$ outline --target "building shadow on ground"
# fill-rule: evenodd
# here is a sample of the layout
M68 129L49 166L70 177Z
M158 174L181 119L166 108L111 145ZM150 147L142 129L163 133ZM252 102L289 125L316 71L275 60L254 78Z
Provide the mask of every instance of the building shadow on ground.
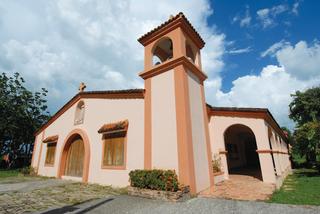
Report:
M59 208L50 210L46 212L41 213L43 214L61 214L70 212L74 212L74 211L78 210L80 211L76 213L78 214L82 214L87 213L92 210L100 206L113 200L115 199L114 198L110 198L103 200L95 204L93 204L83 209L76 207L80 205L78 204L66 206ZM80 204L86 203L91 201L93 200L88 200L83 202Z

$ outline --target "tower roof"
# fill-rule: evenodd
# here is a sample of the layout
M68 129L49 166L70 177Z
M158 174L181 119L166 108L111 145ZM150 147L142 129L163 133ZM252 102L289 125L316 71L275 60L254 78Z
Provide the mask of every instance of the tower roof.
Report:
M200 49L206 44L199 34L192 25L182 12L181 12L174 16L169 18L169 20L168 20L152 30L140 37L138 40L144 46L150 43L161 36L162 36L168 32L178 27L181 27L188 35Z

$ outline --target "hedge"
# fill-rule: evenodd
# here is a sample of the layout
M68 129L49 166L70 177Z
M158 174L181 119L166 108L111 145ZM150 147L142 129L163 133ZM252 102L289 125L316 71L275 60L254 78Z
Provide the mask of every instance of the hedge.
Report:
M164 170L155 169L151 170L136 170L130 171L129 175L130 179L130 185L133 187L148 189L156 190L169 191L175 192L179 190L179 184L177 176L174 170Z

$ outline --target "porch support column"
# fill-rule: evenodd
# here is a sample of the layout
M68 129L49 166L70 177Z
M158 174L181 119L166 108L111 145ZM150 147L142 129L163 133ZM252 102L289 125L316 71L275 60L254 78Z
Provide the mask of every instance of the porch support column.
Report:
M219 156L221 160L222 171L224 172L224 177L225 179L229 179L229 174L227 160L227 151L225 150L220 150L219 152Z
M257 152L259 157L261 173L262 175L263 182L270 183L276 183L276 178L273 165L272 156L272 151L270 148L268 138L268 130L264 123L261 128L255 130L256 141L257 145Z

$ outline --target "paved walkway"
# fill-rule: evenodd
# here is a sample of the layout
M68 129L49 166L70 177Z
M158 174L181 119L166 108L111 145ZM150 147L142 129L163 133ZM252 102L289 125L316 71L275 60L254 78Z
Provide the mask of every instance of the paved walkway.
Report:
M229 175L229 180L226 180L207 190L201 193L201 196L205 197L222 198L228 199L245 200L256 201L267 200L272 194L275 188L273 184L267 184L256 178L251 176L243 175Z
M66 213L70 214L75 213L81 214L85 213L96 214L103 214L107 213L118 214L126 213L149 214L149 213L156 214L164 213L168 214L179 213L187 214L196 213L222 213L227 214L231 213L244 214L268 214L270 213L275 214L279 213L284 214L320 214L320 207L308 206L299 206L276 204L266 203L262 202L242 201L207 198L195 198L185 202L179 203L173 203L146 199L124 195L120 195L118 196L113 196L79 205L60 208L56 209L52 209L42 213L43 214L52 214L57 213L61 214Z

